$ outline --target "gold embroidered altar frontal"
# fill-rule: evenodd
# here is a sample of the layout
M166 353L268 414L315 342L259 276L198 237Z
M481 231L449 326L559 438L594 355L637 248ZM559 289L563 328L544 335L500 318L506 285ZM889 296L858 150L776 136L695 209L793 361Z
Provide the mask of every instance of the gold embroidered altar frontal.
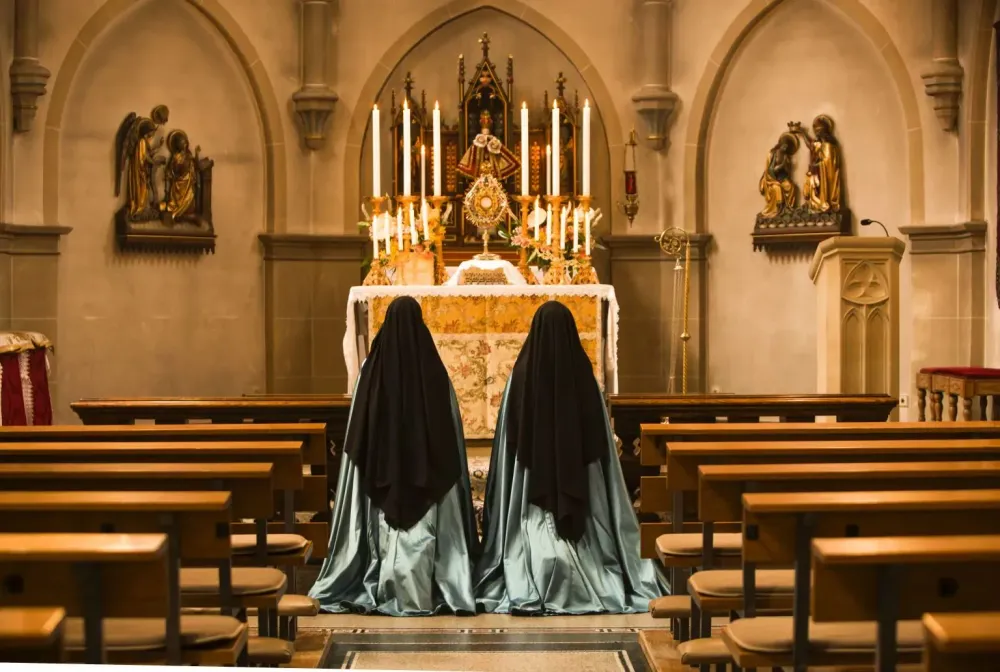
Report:
M608 318L616 327L617 309L612 290L609 302L607 292L571 293L561 287L532 287L530 292L514 294L507 288L497 288L497 292L482 291L474 294L440 291L445 288L430 288L426 294L418 287L410 287L407 293L421 304L424 318L447 368L457 396L467 439L490 439L493 435L504 389L511 370L528 332L536 309L548 300L556 300L567 306L574 316L583 346L593 364L596 377L605 388L607 369L614 371L614 364L607 366L607 354L615 354L606 337L604 302L613 304ZM367 303L367 342L374 338L382 324L389 305L401 292L353 298ZM348 358L349 381L353 389L354 376ZM348 344L345 338L345 358Z

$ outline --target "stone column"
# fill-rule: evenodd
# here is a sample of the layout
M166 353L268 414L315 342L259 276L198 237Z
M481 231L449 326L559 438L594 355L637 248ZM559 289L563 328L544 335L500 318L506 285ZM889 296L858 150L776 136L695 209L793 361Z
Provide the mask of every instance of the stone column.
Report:
M51 73L38 61L38 22L39 0L15 0L14 56L9 70L13 115L13 127L15 132L26 132L30 130L37 111L36 99L46 93L46 83Z
M900 231L909 238L913 314L911 345L912 352L909 391L912 399L916 399L915 375L920 368L934 366L983 366L985 357L985 318L987 290L986 273L986 222L968 222L951 225L901 227ZM909 414L911 420L916 420L916 411Z
M325 144L327 124L338 98L327 80L327 71L329 36L332 28L330 0L301 0L301 38L302 84L299 90L292 96L293 106L298 119L301 136L306 147L311 150L319 149Z
M642 60L640 64L641 87L631 97L637 111L646 123L645 139L648 145L656 151L666 148L668 123L678 101L678 96L670 90L669 68L671 11L674 0L641 0L636 21L641 28Z
M932 66L922 75L925 85L925 93L932 98L935 112L944 131L956 131L962 91L963 69L958 60L958 7L957 0L932 0Z

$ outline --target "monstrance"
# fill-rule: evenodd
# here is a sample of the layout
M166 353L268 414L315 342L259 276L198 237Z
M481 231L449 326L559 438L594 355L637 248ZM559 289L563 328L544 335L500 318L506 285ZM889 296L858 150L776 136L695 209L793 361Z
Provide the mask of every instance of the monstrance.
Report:
M483 244L483 252L473 257L478 260L496 260L500 257L489 252L488 247L489 236L508 213L508 198L502 184L491 174L480 175L466 193L463 204L467 220L474 224L482 236Z

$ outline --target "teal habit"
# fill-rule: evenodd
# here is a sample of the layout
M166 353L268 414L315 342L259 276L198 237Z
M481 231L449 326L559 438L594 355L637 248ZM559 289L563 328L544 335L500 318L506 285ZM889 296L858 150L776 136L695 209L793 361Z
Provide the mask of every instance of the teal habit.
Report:
M628 496L606 410L588 357L582 348L571 312L559 303L548 302L539 309L505 390L492 450L483 514L483 553L476 570L476 597L481 611L527 615L621 613L647 612L649 601L661 595L661 580L652 562L639 556L639 527Z
M359 612L398 616L476 613L471 576L478 546L461 421L455 394L416 301L409 297L394 299L361 371L354 394L332 516L329 554L310 593L327 613Z

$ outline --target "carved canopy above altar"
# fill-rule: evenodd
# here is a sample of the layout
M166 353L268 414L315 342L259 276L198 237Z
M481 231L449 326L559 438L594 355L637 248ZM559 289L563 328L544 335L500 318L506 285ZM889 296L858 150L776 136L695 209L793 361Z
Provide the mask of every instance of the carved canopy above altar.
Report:
M503 392L511 369L529 330L536 309L547 300L558 300L573 312L583 345L593 363L596 377L606 392L617 393L617 353L618 305L613 287L608 285L518 286L488 286L460 285L456 286L376 286L352 288L348 298L346 331L343 346L348 376L348 392L352 393L363 360L392 300L401 295L413 296L422 305L424 320L433 336L456 391L467 439L492 439Z

